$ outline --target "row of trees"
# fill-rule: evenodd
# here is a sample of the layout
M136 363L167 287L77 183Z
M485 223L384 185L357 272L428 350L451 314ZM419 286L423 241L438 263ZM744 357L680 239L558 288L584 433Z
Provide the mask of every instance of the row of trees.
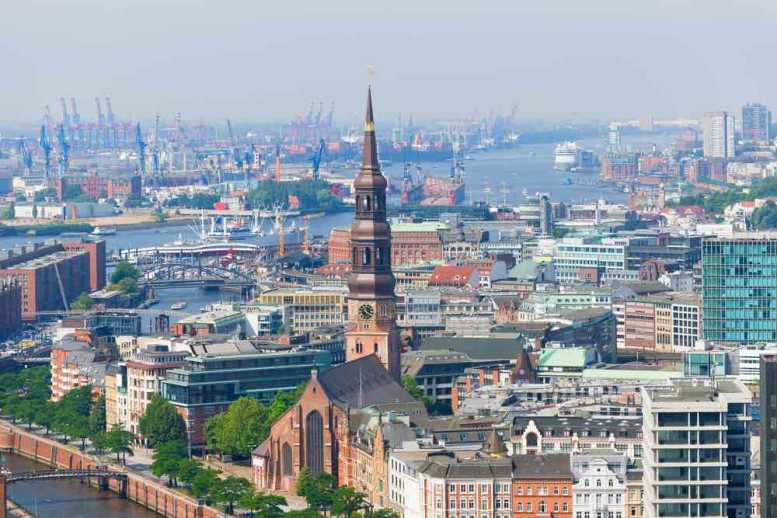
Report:
M209 448L213 449L224 455L243 458L249 457L252 451L267 438L272 424L289 408L296 403L304 390L304 385L300 385L294 391L278 393L269 405L265 405L255 399L248 397L243 397L232 403L227 411L209 418L205 426L206 441Z
M678 203L670 203L669 206L696 205L702 206L705 210L715 213L722 213L726 207L737 202L745 200L751 200L773 196L777 196L777 177L771 177L765 179L746 190L740 187L731 188L725 191L682 197Z
M289 196L295 196L299 201L299 208L310 210L314 209L326 212L335 212L343 209L343 202L331 192L329 184L320 180L300 182L260 182L257 188L253 189L247 194L246 198L251 207L255 209L272 207L277 205L286 206L289 202Z
M365 494L348 487L337 487L337 482L335 477L327 473L312 474L306 466L301 470L296 483L295 490L298 495L305 498L308 508L296 516L320 516L324 513L347 518L398 518L398 514L386 509L372 510ZM290 516L294 513L286 513L285 517Z
M119 290L125 293L136 293L138 290L138 286L137 282L142 273L138 268L125 261L117 264L113 271L110 279L111 283L108 288L114 290Z
M194 209L213 209L215 204L220 200L220 194L202 193L196 193L190 196L187 194L182 194L172 198L167 198L164 203L164 206L170 208L180 207Z

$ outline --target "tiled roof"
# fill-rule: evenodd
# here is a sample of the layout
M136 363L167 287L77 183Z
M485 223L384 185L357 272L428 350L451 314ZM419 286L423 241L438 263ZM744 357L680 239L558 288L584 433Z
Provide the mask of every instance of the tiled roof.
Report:
M387 404L409 404L417 402L389 374L374 354L329 369L319 374L318 379L321 385L331 399L354 408L362 408Z

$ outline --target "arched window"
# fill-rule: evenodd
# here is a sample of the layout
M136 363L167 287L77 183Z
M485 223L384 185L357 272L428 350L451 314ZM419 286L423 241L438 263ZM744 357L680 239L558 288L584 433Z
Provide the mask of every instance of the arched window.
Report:
M608 486L611 487L615 486L614 485L613 481L611 478L608 482Z
M305 449L306 465L314 475L323 472L324 466L324 453L323 420L319 412L314 410L307 415L306 420Z
M361 342L357 342L355 345L355 347L356 353L361 354L363 351L363 345Z
M370 211L371 209L371 201L369 196L365 196L362 201L363 201L362 206L363 211Z
M374 343L374 353L378 353L378 344L376 343Z
M602 483L601 479L597 479L596 482L596 486L598 487L602 487Z
M536 447L538 444L538 439L536 434L534 433L530 433L526 435L526 443L527 447Z
M363 265L370 265L371 263L371 252L370 248L365 247L363 250Z
M376 264L378 265L382 265L383 263L383 258L382 249L378 246L375 250L375 256Z
M355 265L357 264L358 250L356 247L353 247L352 252L352 264Z
M361 200L362 200L361 196L357 195L355 198L356 207L358 210L361 206Z
M375 211L380 211L381 203L381 196L379 195L374 197L374 207Z
M292 451L291 447L288 443L284 443L282 447L282 474L285 476L289 476L293 475L293 468Z

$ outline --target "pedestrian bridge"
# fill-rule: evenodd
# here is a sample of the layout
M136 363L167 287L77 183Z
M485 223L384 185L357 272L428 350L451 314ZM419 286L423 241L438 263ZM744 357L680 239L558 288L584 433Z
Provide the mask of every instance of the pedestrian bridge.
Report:
M11 472L5 471L1 474L4 476L6 484L23 481L49 480L72 479L100 479L105 480L109 479L124 480L128 479L126 473L116 471L99 469L53 469L51 470L45 470L22 472Z

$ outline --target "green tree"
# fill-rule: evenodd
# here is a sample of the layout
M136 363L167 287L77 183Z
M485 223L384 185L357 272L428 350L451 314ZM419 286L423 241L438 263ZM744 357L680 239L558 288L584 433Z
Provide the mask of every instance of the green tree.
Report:
M87 310L91 308L95 303L87 293L83 293L70 304L70 310Z
M157 223L161 223L165 221L166 217L165 212L160 208L156 208L153 213L155 220Z
M93 435L92 440L92 445L95 449L97 451L98 455L102 454L105 450L109 449L109 440L108 433L104 430Z
M186 437L185 423L172 404L159 394L155 394L152 398L139 422L139 431L151 449L159 444L177 440L185 443Z
M293 510L289 511L284 514L284 518L321 518L324 516L317 510L307 508L309 509L297 510Z
M219 479L212 485L210 494L212 499L217 503L223 504L228 514L233 514L234 510L234 503L238 501L251 487L250 482L245 478L233 476L229 476L224 479Z
M252 450L258 446L268 433L267 408L252 397L241 397L230 405L226 413L211 419L207 427L207 435L214 442L209 445L224 454L236 456L248 456Z
M142 273L136 267L125 261L124 261L117 264L111 276L111 283L118 284L122 279L127 278L138 279Z
M107 427L106 416L106 401L105 397L102 393L94 403L91 410L89 418L89 424L92 434L95 435L101 432L105 432Z
M45 428L45 432L47 436L49 435L53 422L54 424L55 410L55 404L49 401L44 401L39 407L34 421L39 425Z
M177 479L186 484L191 484L194 479L201 470L202 472L202 465L194 459L185 458L179 461Z
M409 375L404 375L401 379L402 386L408 394L412 397L417 400L423 400L424 396L424 392L418 385L414 377Z
M361 514L362 518L400 518L400 516L395 512L391 510L383 508L385 509L368 510Z
M157 476L168 476L168 485L176 487L182 461L187 457L187 449L183 442L175 440L164 443L158 444L153 453L151 468L152 473Z
M82 440L81 442L80 448L83 452L86 448L86 439L92 436L92 431L86 418L80 417L76 420L69 423L67 427L67 432L70 437Z
M209 495L213 486L219 478L218 477L219 471L210 468L206 468L200 470L194 477L191 482L191 491L194 496L198 498L207 498Z
M359 511L368 507L365 494L357 491L350 487L344 486L336 489L332 497L332 513L347 518L351 518Z
M114 425L113 427L107 435L107 445L109 450L116 455L117 463L121 462L126 464L126 454L133 455L133 450L130 445L133 439L132 433L123 429L120 425Z
M332 507L334 488L336 485L336 481L334 477L327 473L320 473L316 475L312 475L308 467L304 467L299 473L295 488L297 495L304 497L309 507L316 510L325 511Z
M284 512L282 508L288 505L287 500L282 496L267 494L255 490L250 487L241 497L238 501L239 506L246 509L263 518L278 518L284 516Z
M123 278L116 286L123 292L129 294L133 294L139 292L137 281L132 278Z
M69 390L56 404L59 409L63 409L67 411L72 411L76 414L85 418L89 416L92 404L92 385L86 385Z

